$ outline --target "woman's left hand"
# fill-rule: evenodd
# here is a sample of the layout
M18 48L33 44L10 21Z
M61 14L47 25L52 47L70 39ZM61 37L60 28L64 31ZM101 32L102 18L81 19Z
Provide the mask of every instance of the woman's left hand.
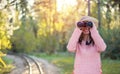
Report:
M93 26L90 30L90 31L95 30L97 30L96 26L93 22Z

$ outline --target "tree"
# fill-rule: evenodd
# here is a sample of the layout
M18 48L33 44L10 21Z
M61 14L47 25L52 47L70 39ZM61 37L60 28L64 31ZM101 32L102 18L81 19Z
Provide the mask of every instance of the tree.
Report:
M11 49L11 44L10 40L11 36L13 33L14 30L13 27L14 29L13 25L9 24L8 18L9 20L8 15L10 14L8 14L6 9L1 9L0 14L0 20L1 18L0 23L0 73L4 72L4 70L8 69L11 67L7 64L6 63L3 59L3 56L6 56L6 50ZM5 70L5 72L6 72L6 71Z
M102 29L101 31L103 36L104 37L107 44L107 49L105 53L103 53L104 58L105 57L108 57L112 59L120 59L120 52L119 54L120 50L118 49L120 49L119 45L118 45L120 41L119 37L120 35L119 26L120 26L119 22L120 24L119 20L120 14L119 16L120 12L119 13L120 7L119 9L120 5L120 4L118 0L106 0L108 1L102 0L101 2L103 3L101 5L102 9L102 15L105 15L105 17L102 17L102 22L103 20L102 24L104 25L104 29L107 29L105 30ZM105 20L107 21L104 21Z

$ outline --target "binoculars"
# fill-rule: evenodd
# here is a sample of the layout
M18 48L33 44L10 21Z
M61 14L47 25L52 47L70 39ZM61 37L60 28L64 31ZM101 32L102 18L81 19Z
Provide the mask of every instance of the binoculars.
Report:
M80 27L88 27L92 28L93 27L93 23L90 21L80 21L82 22L77 22L77 26Z

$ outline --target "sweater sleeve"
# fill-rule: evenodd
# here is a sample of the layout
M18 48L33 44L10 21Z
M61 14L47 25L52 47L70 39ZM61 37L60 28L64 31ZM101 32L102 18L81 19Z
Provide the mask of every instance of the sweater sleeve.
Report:
M91 35L95 43L95 45L97 48L98 52L102 52L105 51L106 47L106 45L104 41L100 35L99 34L98 30L97 29L93 29L92 31L91 29Z
M72 34L71 38L69 40L67 47L68 51L73 52L77 51L76 50L77 44L78 44L78 40L80 36L82 31L78 28L76 27L73 33Z

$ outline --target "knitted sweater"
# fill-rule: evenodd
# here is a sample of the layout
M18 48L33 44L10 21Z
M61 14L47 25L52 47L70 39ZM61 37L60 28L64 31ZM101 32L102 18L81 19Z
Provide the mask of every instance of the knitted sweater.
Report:
M93 45L85 45L85 43L83 40L81 44L78 43L78 40L82 32L79 28L76 27L68 43L67 47L68 51L73 52L75 52L75 56L74 67L74 74L102 74L101 66L101 62L100 53L104 51L105 51L106 47L106 45L101 37L98 32L96 28L95 30L94 28L91 30L90 30L92 38L93 38L95 44Z

